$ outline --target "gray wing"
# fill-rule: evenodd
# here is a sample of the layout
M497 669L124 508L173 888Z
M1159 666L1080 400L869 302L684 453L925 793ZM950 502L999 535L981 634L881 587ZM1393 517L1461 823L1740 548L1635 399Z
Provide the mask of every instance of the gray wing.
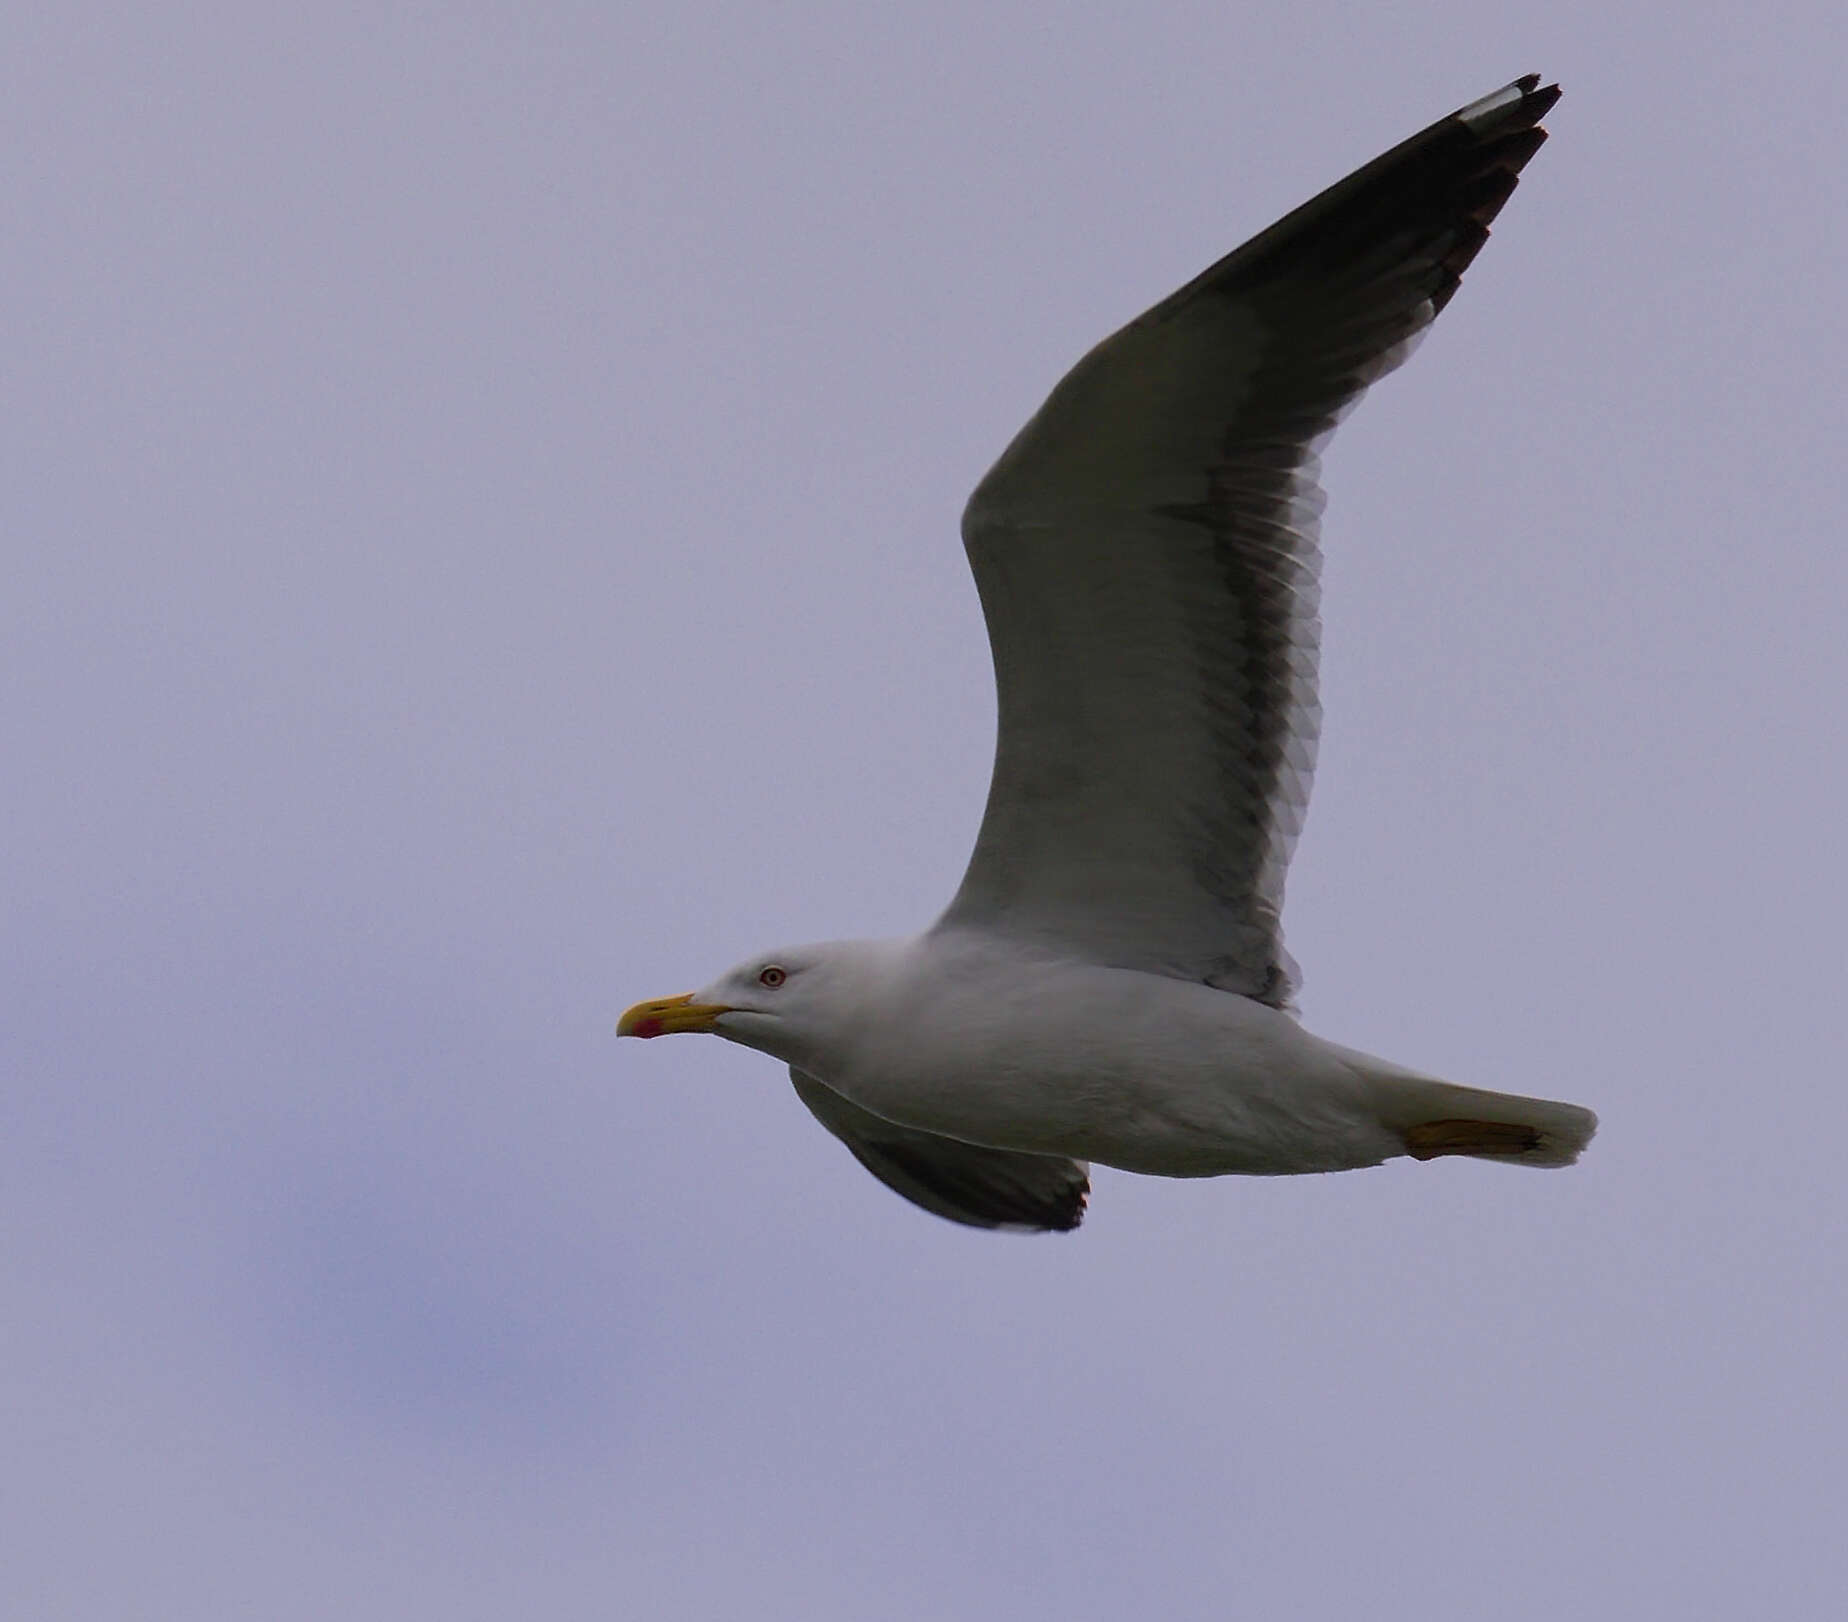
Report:
M1531 75L1431 126L1295 211L1092 351L1059 385L977 489L964 516L964 538L991 636L999 703L997 758L984 820L965 880L938 928L978 927L1111 963L1205 982L1288 1007L1298 977L1280 937L1285 874L1306 810L1318 731L1318 447L1367 386L1397 365L1451 297L1545 133L1535 125L1560 94Z
M1067 1158L987 1148L897 1125L862 1109L806 1073L790 1069L796 1093L813 1114L879 1180L911 1202L940 1217L972 1227L1070 1231L1081 1223L1089 1188L1087 1165Z

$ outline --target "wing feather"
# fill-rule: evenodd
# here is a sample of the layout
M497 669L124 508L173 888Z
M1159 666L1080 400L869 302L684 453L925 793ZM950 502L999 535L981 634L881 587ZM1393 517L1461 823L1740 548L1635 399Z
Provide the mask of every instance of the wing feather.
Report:
M973 1227L1068 1231L1081 1224L1089 1189L1087 1166L1065 1157L986 1148L898 1125L866 1111L806 1073L790 1069L797 1094L814 1115L881 1182L921 1208L953 1222Z
M1102 961L1190 978L1288 1007L1298 978L1280 936L1285 874L1307 807L1318 736L1319 447L1369 384L1396 367L1449 299L1546 132L1535 126L1560 93L1529 76L1429 127L1287 216L1090 352L1057 387L971 497L963 533L991 636L999 701L998 755L983 825L962 887L938 928L978 927Z

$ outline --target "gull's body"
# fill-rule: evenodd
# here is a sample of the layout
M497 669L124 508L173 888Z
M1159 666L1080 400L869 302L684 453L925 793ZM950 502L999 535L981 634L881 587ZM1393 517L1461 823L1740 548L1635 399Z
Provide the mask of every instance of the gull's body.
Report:
M1306 805L1317 736L1317 448L1368 385L1398 364L1447 301L1544 134L1536 124L1559 93L1529 77L1441 121L1285 218L1083 358L971 497L963 530L994 648L1000 715L994 779L978 843L960 891L935 927L911 939L791 948L749 960L703 992L639 1005L622 1017L626 1035L706 1029L787 1061L803 1101L881 1179L928 1210L971 1225L1070 1228L1082 1215L1088 1161L1167 1176L1334 1171L1409 1155L1465 1154L1549 1167L1571 1163L1596 1127L1589 1110L1441 1082L1313 1037L1294 1018L1295 967L1280 940L1284 876Z
M830 998L849 1013L840 1023L820 1022L802 1039L767 1040L763 1046L882 1119L983 1145L1103 1162L1129 1171L1174 1176L1330 1171L1372 1165L1405 1149L1381 1119L1374 1083L1335 1047L1310 1034L1287 1012L1203 985L1039 953L1023 954L980 936L937 932L904 941L836 943L826 950L852 965L851 996ZM741 1022L735 1039L755 1046L756 1030Z

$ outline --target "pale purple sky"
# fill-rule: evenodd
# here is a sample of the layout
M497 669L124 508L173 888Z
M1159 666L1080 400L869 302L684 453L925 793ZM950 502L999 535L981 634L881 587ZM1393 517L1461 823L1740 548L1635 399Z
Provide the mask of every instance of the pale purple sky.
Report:
M1215 4L14 8L0 74L7 434L0 438L0 745L7 763L0 931L0 1458L7 1613L57 1619L588 1618L928 1622L941 1618L1827 1616L1847 1597L1842 1003L1844 190L1838 7ZM1410 1162L1334 1178L1172 1184L1102 1172L1081 1233L1026 1241L953 1229L880 1189L806 1116L777 1065L714 1040L618 1045L615 1014L776 942L915 929L948 899L978 820L993 732L987 648L954 528L966 492L1057 376L1091 343L1313 191L1445 112L1529 70L1565 85L1552 132L1460 295L1409 368L1375 390L1328 451L1323 761L1286 918L1313 1029L1455 1079L1592 1104L1604 1129L1576 1172Z

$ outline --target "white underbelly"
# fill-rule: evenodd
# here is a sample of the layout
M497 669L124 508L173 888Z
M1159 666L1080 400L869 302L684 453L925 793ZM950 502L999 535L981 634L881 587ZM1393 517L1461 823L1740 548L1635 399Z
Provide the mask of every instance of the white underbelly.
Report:
M1403 1151L1397 1137L1379 1120L1367 1079L1287 1015L1234 994L1151 975L1080 965L1036 965L1001 982L977 979L918 999L866 1042L831 1085L889 1120L991 1146L1067 1155L1131 1171L1174 1176L1301 1173L1370 1165Z

